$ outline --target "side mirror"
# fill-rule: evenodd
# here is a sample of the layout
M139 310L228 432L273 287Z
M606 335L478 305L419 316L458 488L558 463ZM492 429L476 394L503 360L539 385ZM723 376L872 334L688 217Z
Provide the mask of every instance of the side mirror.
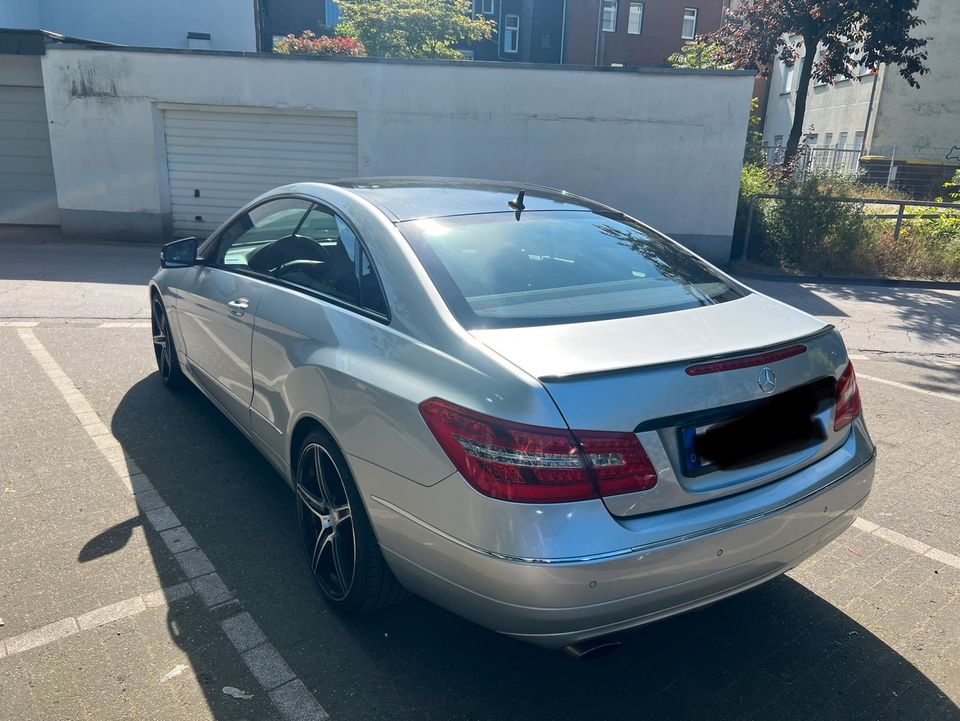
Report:
M181 239L170 242L162 246L161 253L161 267L166 268L182 268L192 266L196 264L197 256L197 239L193 237Z

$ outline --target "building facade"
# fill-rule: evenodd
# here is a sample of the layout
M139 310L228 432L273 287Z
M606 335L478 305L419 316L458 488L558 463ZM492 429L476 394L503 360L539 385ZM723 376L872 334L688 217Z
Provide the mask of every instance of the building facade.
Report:
M927 38L929 74L919 78L920 89L910 87L894 67L883 67L875 74L860 68L856 78L829 83L811 82L804 121L805 141L810 162L815 166L864 171L873 181L887 182L919 195L936 194L944 179L949 179L960 165L960 4L953 0L920 0L918 15L926 22L914 32ZM798 84L799 64L789 67L777 62L771 78L764 128L764 144L773 150L786 144L793 121Z
M666 65L668 57L697 36L709 33L720 27L728 0L568 0L567 9L564 63L574 64L637 67Z
M290 34L299 35L306 30L316 33L322 32L325 27L336 25L339 15L339 10L334 0L258 0L259 30L259 48L261 52L272 52L273 46L277 40Z
M476 60L518 62L550 63L561 64L564 50L564 28L565 10L569 0L484 0L473 0L473 11L475 15L491 19L497 24L492 40L473 44L464 50L468 56Z
M0 28L45 30L64 35L124 45L151 47L255 51L257 30L254 0L166 0L150 2L143 0L7 0L0 4Z

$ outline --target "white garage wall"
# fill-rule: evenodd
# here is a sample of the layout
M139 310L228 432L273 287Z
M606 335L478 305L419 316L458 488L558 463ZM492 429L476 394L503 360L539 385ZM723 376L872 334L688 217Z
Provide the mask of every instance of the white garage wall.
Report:
M711 258L728 259L753 80L749 73L684 72L655 69L645 72L464 63L422 63L293 59L212 54L50 48L42 61L62 222L65 233L162 239L171 233L169 189L161 109L175 103L193 106L256 107L356 113L360 175L430 175L509 179L559 187L603 201L640 217Z

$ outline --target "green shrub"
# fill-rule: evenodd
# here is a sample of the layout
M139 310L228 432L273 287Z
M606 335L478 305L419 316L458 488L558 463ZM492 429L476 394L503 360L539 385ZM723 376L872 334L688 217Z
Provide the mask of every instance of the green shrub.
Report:
M793 198L786 201L773 201L763 213L763 221L768 249L776 258L781 267L815 273L849 272L854 254L858 246L871 236L871 228L865 216L863 204L841 203L830 199L840 197L856 197L860 186L855 177L843 175L826 175L811 173L799 181L785 181L780 190Z
M753 196L759 194L773 194L779 191L776 171L762 164L747 163L742 167L741 180L735 224L733 244L731 252L734 259L739 259L742 253L750 202ZM756 250L764 246L762 219L755 216L750 238L751 258L756 259ZM759 201L756 216L760 215L767 201Z
M907 207L907 213L915 213L918 217L905 220L898 240L893 239L893 223L888 223L884 233L874 240L872 248L884 275L918 277L936 279L960 279L960 211L936 208Z
M790 200L770 199L757 201L749 241L749 261L799 272L837 275L856 274L887 277L917 277L933 279L960 279L960 210L906 205L905 213L917 217L904 219L898 240L894 241L895 221L869 217L867 213L894 213L897 206L871 205L870 201L882 199L909 200L903 193L878 186L866 186L855 175L811 173L801 180L785 177L779 169L747 164L743 169L734 242L734 259L740 257L750 199L757 194L778 194L790 196ZM840 203L834 198L861 198L863 203ZM947 185L948 190L960 190L959 171L955 186Z

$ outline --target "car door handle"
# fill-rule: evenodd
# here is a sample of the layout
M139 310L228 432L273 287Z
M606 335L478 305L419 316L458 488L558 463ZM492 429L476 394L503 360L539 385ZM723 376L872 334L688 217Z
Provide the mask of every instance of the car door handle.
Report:
M227 302L227 306L232 314L239 317L244 315L249 306L249 299L245 298L237 298Z

